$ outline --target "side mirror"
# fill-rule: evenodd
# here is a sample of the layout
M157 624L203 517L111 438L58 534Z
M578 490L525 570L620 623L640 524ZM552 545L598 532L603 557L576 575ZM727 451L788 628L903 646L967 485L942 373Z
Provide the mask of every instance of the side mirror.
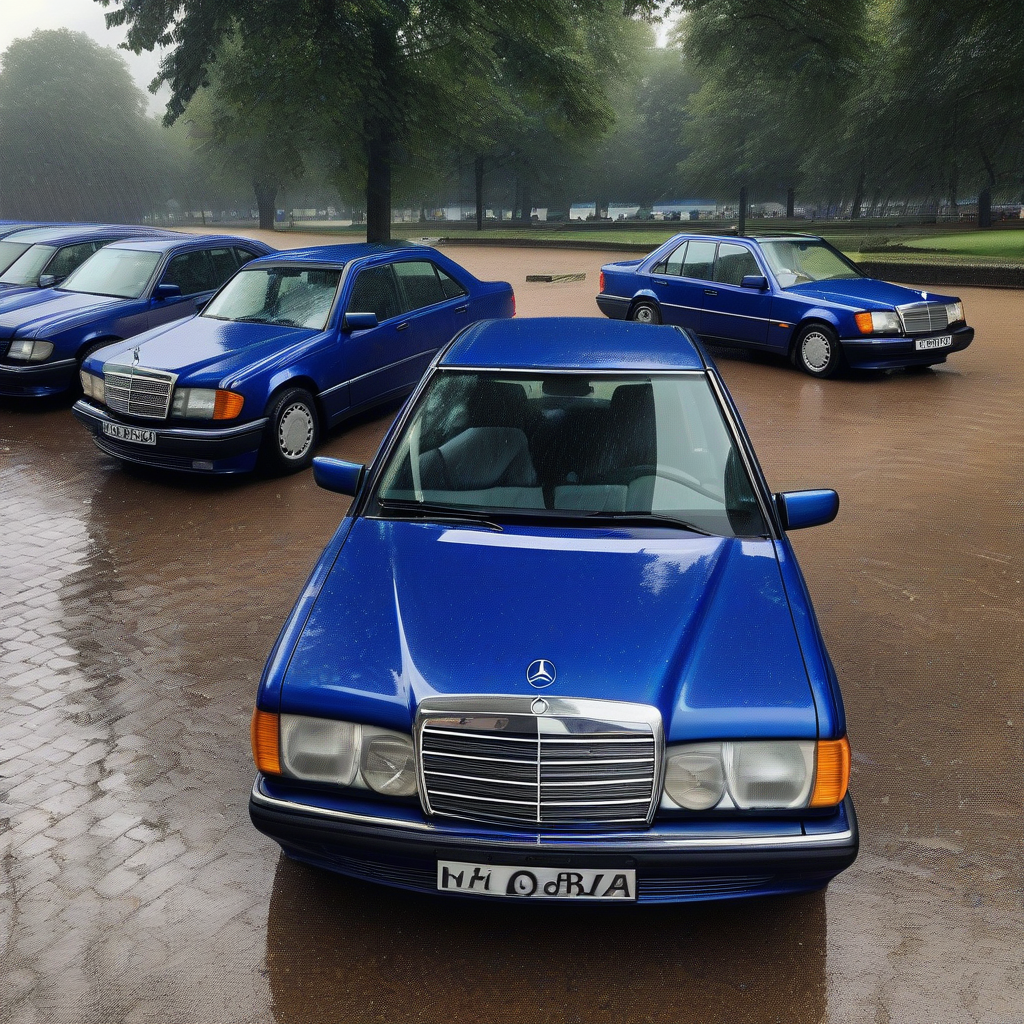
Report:
M153 294L153 298L157 300L168 300L166 299L181 297L182 293L180 286L176 284L166 283L160 283L155 288Z
M49 288L55 286L58 282L58 276L50 274L42 274L38 280L38 286L41 288Z
M768 289L768 282L765 276L759 275L747 275L742 278L741 285L743 287L762 291Z
M357 330L365 330L377 327L379 322L375 313L369 312L349 312L344 314L341 327L342 331L349 332Z
M318 456L313 459L313 474L315 483L320 487L333 492L354 496L362 481L366 466L324 456Z
M839 509L839 497L836 491L831 489L817 489L778 493L775 498L784 531L827 524L835 519Z

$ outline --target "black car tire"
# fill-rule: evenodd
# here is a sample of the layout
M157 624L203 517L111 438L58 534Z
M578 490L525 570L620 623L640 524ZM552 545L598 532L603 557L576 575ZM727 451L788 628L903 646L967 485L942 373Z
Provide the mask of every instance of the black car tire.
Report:
M267 471L274 474L292 473L308 467L311 463L319 438L319 422L315 400L309 392L301 388L288 388L272 398L267 413L268 419L260 452L261 465Z
M792 348L792 358L794 365L810 375L819 378L830 378L838 373L842 365L842 352L838 336L832 328L824 324L815 323L807 326L798 335Z
M632 307L629 314L629 319L636 322L653 324L657 325L662 323L662 318L658 306L651 301L641 300Z

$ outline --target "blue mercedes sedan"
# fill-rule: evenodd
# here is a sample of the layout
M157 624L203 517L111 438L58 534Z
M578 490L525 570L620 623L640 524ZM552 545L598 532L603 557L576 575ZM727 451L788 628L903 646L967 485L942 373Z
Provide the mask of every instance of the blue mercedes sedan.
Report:
M403 396L413 389L434 354L465 325L481 319L514 316L514 293L506 282L483 282L435 249L406 243L383 246L360 244L325 246L283 252L254 261L237 274L199 315L97 352L85 361L81 378L85 397L72 412L90 429L100 450L127 462L200 473L238 473L261 467L272 473L292 472L309 466L321 434L351 415Z
M250 818L292 858L360 878L427 892L500 899L557 899L655 903L810 891L824 886L857 857L858 829L848 786L851 759L842 698L787 531L830 522L839 508L834 490L770 492L732 400L714 365L693 335L676 328L576 319L487 321L467 328L435 358L369 467L321 457L313 462L319 485L354 498L275 644L259 685L251 730L257 774L250 798Z
M831 378L844 367L878 370L899 367L922 367L944 362L948 355L969 346L975 333L967 324L960 299L868 278L840 252L820 237L805 235L746 237L678 234L644 259L611 263L602 268L597 305L609 318L686 327L710 343L733 345L789 356L792 363L814 377Z
M0 396L43 397L64 392L78 385L80 367L89 353L157 326L193 315L238 268L254 258L274 251L261 242L233 236L165 234L159 237L138 238L105 245L57 287L28 291L8 297L0 296Z

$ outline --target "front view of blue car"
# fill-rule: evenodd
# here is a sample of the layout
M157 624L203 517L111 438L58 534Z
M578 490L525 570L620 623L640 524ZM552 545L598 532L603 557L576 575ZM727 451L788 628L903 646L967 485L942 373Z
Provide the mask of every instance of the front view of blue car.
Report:
M466 329L438 356L368 468L325 458L314 462L320 485L355 497L277 641L260 684L251 728L257 775L250 798L251 820L291 857L357 877L428 892L485 898L669 902L819 889L855 859L859 836L848 786L850 750L838 684L786 531L831 521L839 506L833 490L770 494L725 386L698 344L680 330L586 320L488 321Z

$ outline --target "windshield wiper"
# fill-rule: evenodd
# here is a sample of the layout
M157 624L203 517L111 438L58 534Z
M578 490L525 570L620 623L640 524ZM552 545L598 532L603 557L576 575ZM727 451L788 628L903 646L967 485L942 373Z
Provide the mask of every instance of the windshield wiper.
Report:
M382 498L377 497L377 502L381 507L389 512L405 513L410 518L434 519L482 526L499 532L503 532L503 526L488 519L486 515L469 510L465 510L442 504Z
M691 523L673 516L654 512L648 513L628 513L602 512L585 513L583 517L589 520L597 519L603 521L619 523L632 523L640 525L645 525L652 522L657 525L669 525L705 536L714 536L716 535Z

